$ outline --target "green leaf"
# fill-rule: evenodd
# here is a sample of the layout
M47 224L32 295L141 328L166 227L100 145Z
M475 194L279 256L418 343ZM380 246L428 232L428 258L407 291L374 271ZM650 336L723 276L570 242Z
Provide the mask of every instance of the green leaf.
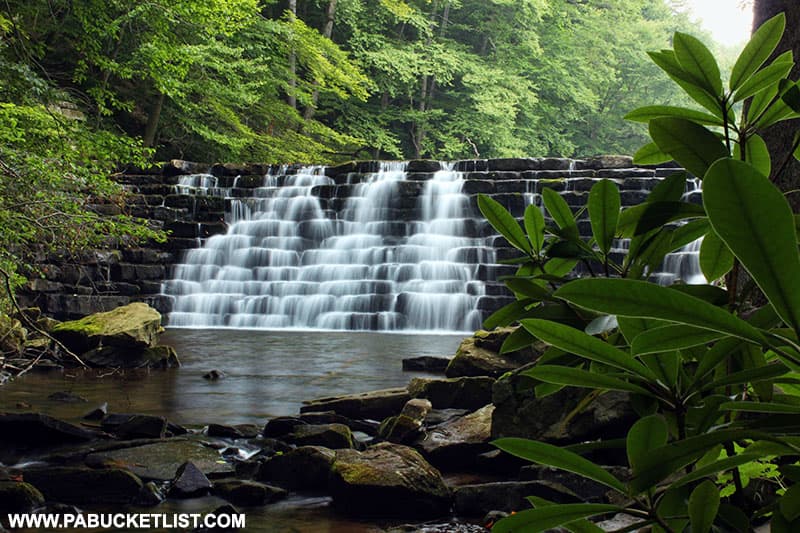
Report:
M492 441L492 444L502 450L515 456L538 464L542 464L571 472L600 483L623 493L625 492L625 485L606 470L585 458L573 452L566 450L562 447L531 440L518 438L503 438Z
M649 132L654 141L662 151L670 155L684 168L696 176L702 178L711 164L718 159L730 156L728 150L716 135L704 127L688 120L677 118L658 118L651 121L649 125Z
M740 145L737 143L734 147L734 158L743 160L750 163L766 177L770 176L771 170L771 160L768 147L762 137L755 134L747 138L746 143L744 157L742 157Z
M670 155L663 153L655 143L648 143L636 152L633 157L634 164L641 165L657 165L671 161L673 159Z
M779 501L779 508L782 515L790 522L792 522L800 516L800 486L796 485L790 487Z
M693 490L689 500L688 507L691 525L691 529L693 533L709 533L718 512L720 501L720 494L715 484L711 480L706 480L699 485Z
M789 370L786 366L781 363L772 363L761 367L748 369L732 373L715 380L708 384L702 387L702 390L709 390L726 386L750 383L764 380L768 380L786 374Z
M593 523L585 519L581 519L563 525L562 527L573 533L603 533L602 529ZM539 497L532 496L525 498L536 508L548 506L559 505Z
M781 84L780 92L782 95L781 97L784 103L788 106L795 112L800 112L800 89L796 82L785 82Z
M733 268L734 258L732 253L721 239L713 231L709 231L704 238L700 248L699 261L703 274L708 281L712 282L723 277Z
M731 457L727 457L716 461L712 463L697 469L679 479L669 486L675 488L683 486L705 477L719 473L756 460L764 457L760 454L750 453L741 453Z
M650 203L661 202L680 202L686 189L686 182L688 177L688 173L684 171L678 171L666 177L650 192L645 201Z
M699 86L713 96L721 97L723 91L719 68L713 55L710 51L699 39L684 33L676 32L673 39L674 50L676 58L683 69L691 75Z
M703 345L723 337L721 333L684 325L676 325L672 324L652 329L643 332L636 336L631 344L631 353L637 355L665 352Z
M603 254L608 254L615 236L621 205L620 194L618 188L611 180L604 179L597 182L590 190L588 201L588 208L592 230L595 240Z
M666 385L671 389L677 383L681 362L681 358L678 351L663 352L657 353L646 354L640 357L643 363L655 373L657 374L661 383Z
M531 254L531 245L516 220L500 203L488 196L482 194L478 196L478 206L481 212L498 232L505 237L512 246L527 254Z
M663 326L669 324L661 321L636 317L623 317L621 316L617 318L620 330L629 344L632 343L634 338L643 332L651 329Z
M504 518L495 524L492 528L492 533L520 533L524 531L545 531L581 519L603 514L620 512L624 509L617 506L602 504L560 504L558 505L524 510Z
M523 328L519 327L509 335L506 337L501 346L500 353L503 354L516 351L528 347L537 340L532 336Z
M698 298L644 281L620 279L577 279L566 284L552 294L578 306L603 313L627 316L652 318L690 325L742 338L758 344L763 344L767 341L759 330L728 312Z
M692 75L685 71L678 61L675 52L671 50L663 50L659 52L648 52L648 54L655 63L663 70L694 100L708 110L714 115L722 119L723 115L719 101L711 94L700 86L698 81L694 79Z
M504 281L505 285L514 293L523 297L535 300L544 300L551 299L551 293L545 288L529 279L518 277L511 277Z
M766 402L744 401L730 401L719 406L720 410L747 412L783 414L800 414L800 406L782 403Z
M709 219L714 230L747 270L761 289L782 320L796 331L800 331L800 256L792 211L781 191L749 164L731 159L724 159L713 165L708 174L703 196Z
M703 219L693 220L675 229L673 233L672 240L673 250L684 246L704 236L709 231L710 226L706 218Z
M785 28L785 15L781 13L765 22L755 31L735 62L731 72L729 88L733 92L737 91L744 82L761 67L774 51L780 41Z
M657 202L647 202L625 209L620 215L618 223L618 232L621 236L629 238L646 233L651 230L661 227L668 223L689 218L705 217L705 209L699 205L685 202L663 201Z
M723 125L722 121L716 116L701 111L673 106L653 105L655 106L645 106L628 113L624 118L627 120L646 123L655 118L670 117L681 118L706 125ZM636 160L634 160L635 163L640 164Z
M794 62L776 61L755 74L736 91L734 95L733 101L738 102L756 94L774 85L788 76L794 66Z
M606 342L565 325L545 320L535 319L525 319L521 321L523 327L536 337L547 343L560 348L565 351L617 368L625 370L649 380L656 381L656 376L648 369L629 354L612 346Z
M773 100L778 96L778 87L776 86L755 94L750 101L746 115L748 123L752 123L756 122L756 119L762 115L770 105Z
M601 374L576 368L553 365L539 365L521 373L524 375L548 383L594 389L623 391L652 396L650 392L639 386L605 374Z
M667 425L664 419L661 415L654 414L640 419L632 426L627 435L626 442L626 449L629 463L634 473L638 473L642 459L646 456L654 449L663 446L667 443L668 435L668 430Z
M565 200L556 192L549 188L545 188L542 193L544 204L549 214L561 229L569 232L572 237L578 239L578 229L571 210Z
M685 293L713 304L717 306L727 305L729 301L729 296L728 291L719 287L713 285L687 284L674 284L669 287L670 289Z
M655 449L641 460L640 470L629 483L631 493L636 494L651 488L660 482L699 458L715 445L741 439L769 437L763 433L738 429L729 429L711 432L677 441Z
M536 300L517 300L497 310L484 320L483 325L484 329L491 330L497 327L502 327L507 326L518 320L525 312L527 307L536 303Z
M536 255L540 254L544 241L545 223L543 215L540 209L536 206L532 204L527 206L524 215L524 225L533 250Z

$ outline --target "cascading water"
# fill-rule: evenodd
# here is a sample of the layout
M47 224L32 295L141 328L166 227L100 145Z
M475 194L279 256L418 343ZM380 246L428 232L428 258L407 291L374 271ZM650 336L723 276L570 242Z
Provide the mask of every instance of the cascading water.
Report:
M319 167L307 167L287 176L285 169L265 176L262 186L255 189L252 199L231 198L232 189L220 189L212 176L185 176L177 186L182 193L195 189L229 198L228 233L208 238L203 247L188 251L183 262L175 267L173 279L164 284L164 293L175 297L169 320L170 326L371 330L422 330L467 331L479 328L482 317L476 305L485 288L476 276L479 263L494 263L494 250L484 246L484 239L467 236L472 220L468 197L461 192L463 177L448 167L423 182L406 180L405 163L382 163L378 172L370 174L360 183L342 186L349 195L341 209L323 209L324 201L314 191L335 184ZM414 198L414 220L396 220L397 206ZM404 188L412 189L415 194L404 194Z

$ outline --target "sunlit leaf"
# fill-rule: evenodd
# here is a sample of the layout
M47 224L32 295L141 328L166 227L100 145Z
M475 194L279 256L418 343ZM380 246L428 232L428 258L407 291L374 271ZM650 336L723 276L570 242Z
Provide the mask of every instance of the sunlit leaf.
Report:
M704 185L704 203L714 230L747 270L761 289L784 322L796 331L800 331L800 259L792 210L782 193L756 169L747 163L730 159L723 159L713 165L707 176L711 181Z

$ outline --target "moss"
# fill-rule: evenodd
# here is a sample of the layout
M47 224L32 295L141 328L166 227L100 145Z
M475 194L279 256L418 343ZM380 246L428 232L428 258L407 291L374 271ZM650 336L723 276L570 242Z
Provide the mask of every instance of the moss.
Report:
M40 491L30 484L24 482L4 481L0 481L0 511L5 512L26 512L44 503L44 498Z

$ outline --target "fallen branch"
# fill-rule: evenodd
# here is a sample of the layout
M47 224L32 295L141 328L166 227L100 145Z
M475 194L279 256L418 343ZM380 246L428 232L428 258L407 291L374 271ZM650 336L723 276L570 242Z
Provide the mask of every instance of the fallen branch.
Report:
M11 275L0 267L0 273L4 278L4 282L5 290L13 307L16 311L23 323L41 335L49 339L66 354L74 359L81 367L88 368L78 355L73 352L57 339L41 328L26 315L19 306L11 287ZM44 354L40 354L34 361L34 363L38 362ZM23 373L29 370L30 366L23 371Z

